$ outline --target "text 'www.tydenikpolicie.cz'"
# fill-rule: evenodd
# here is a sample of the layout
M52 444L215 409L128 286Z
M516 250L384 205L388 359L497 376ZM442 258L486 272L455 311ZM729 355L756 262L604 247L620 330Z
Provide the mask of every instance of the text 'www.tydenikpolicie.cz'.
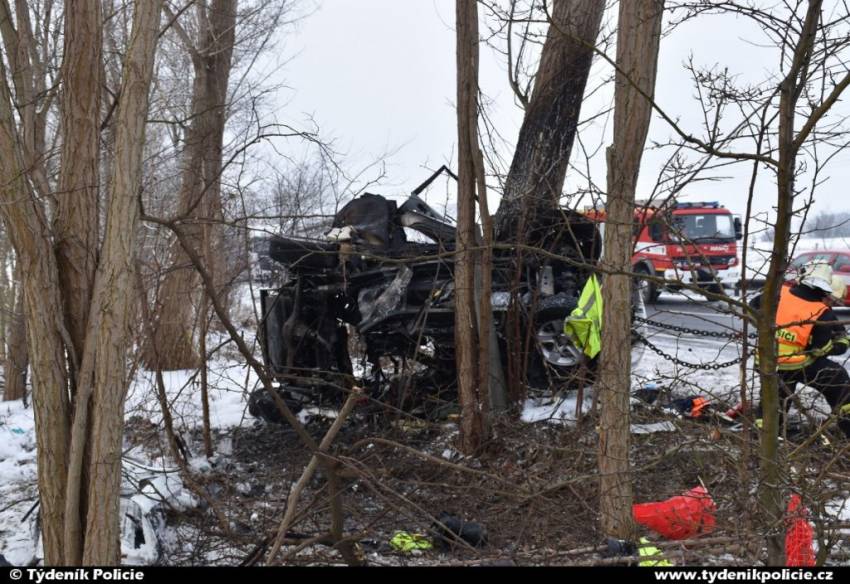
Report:
M764 583L774 581L832 581L834 574L831 570L811 570L786 568L771 570L754 568L740 569L725 569L667 570L659 570L654 574L657 581L683 581L706 582L710 584L717 582L740 581L748 581Z

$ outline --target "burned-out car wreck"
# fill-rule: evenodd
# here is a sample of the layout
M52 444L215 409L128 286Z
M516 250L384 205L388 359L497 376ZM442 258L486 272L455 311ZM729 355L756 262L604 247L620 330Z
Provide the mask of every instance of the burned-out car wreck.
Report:
M279 237L269 240L267 255L283 267L282 286L261 291L262 320L259 333L267 367L280 384L281 395L295 409L304 404L336 403L357 374L357 382L378 402L414 410L430 403L453 403L455 386L453 253L456 228L415 194L400 205L379 195L365 194L351 201L337 214L324 242ZM573 309L600 253L601 241L599 226L576 212L563 210L553 213L543 238L535 243L547 253L525 253L519 262L513 249L494 248L492 275L493 322L501 348L507 347L508 327L524 336L521 342L524 378L531 387L546 387L553 381L565 382L582 367L583 354L564 335L563 322ZM249 404L252 415L280 422L276 406L264 391L254 392ZM522 326L506 327L511 310Z

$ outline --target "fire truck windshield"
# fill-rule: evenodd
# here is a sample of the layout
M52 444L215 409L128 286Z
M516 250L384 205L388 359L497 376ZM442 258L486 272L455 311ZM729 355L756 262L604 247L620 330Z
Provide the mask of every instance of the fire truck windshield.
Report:
M682 215L674 215L670 233L671 239L675 241L688 241L696 243L718 243L736 241L736 235L735 228L732 216L727 214L684 214Z

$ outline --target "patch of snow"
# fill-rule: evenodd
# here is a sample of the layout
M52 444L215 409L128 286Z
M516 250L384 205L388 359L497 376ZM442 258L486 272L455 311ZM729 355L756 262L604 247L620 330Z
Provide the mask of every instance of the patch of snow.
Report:
M190 467L192 471L203 474L209 473L212 469L210 462L205 456L196 456L191 458L188 462Z
M329 408L324 408L311 406L303 408L297 415L297 417L302 424L307 424L312 417L323 417L331 420L336 419L339 411Z
M220 358L210 361L207 377L210 413L210 424L213 429L223 430L241 425L250 417L247 412L247 397L258 385L258 380L254 372L240 360ZM191 428L201 426L202 412L200 377L197 370L163 371L163 378L175 423ZM156 380L154 371L140 370L130 385L125 410L127 417L138 416L160 425L162 417L159 404L156 398Z
M664 421L650 424L632 424L630 428L631 433L639 435L642 434L647 434L663 432L674 432L678 430L677 426L673 423L669 421Z
M233 444L232 439L228 436L224 436L219 439L217 443L217 451L219 455L226 457L232 456L233 452Z
M527 423L548 422L570 425L574 424L576 420L577 398L577 392L572 392L560 399L553 400L552 398L526 400L521 417L522 421ZM592 388L585 388L584 399L581 405L581 414L589 412L593 402L593 393Z
M37 535L34 531L36 512L31 512L25 521L24 518L32 509L37 499L36 483L37 479L36 450L36 441L32 408L24 408L22 400L0 402L0 500L4 509L0 514L0 551L12 565L26 565L36 557L38 544Z

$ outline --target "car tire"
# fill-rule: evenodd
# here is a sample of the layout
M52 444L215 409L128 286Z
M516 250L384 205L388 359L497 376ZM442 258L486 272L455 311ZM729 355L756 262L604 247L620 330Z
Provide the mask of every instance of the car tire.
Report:
M644 278L648 276L652 275L649 269L643 265L639 265L634 270L634 272L639 275L635 278L635 284L640 294L642 295L644 304L647 305L655 303L660 295L660 291L655 283Z
M537 389L548 389L553 382L568 382L576 377L586 360L581 352L563 333L563 325L565 320L577 306L577 298L562 294L540 300L534 316L534 351L529 354L527 373L527 380L529 387Z

